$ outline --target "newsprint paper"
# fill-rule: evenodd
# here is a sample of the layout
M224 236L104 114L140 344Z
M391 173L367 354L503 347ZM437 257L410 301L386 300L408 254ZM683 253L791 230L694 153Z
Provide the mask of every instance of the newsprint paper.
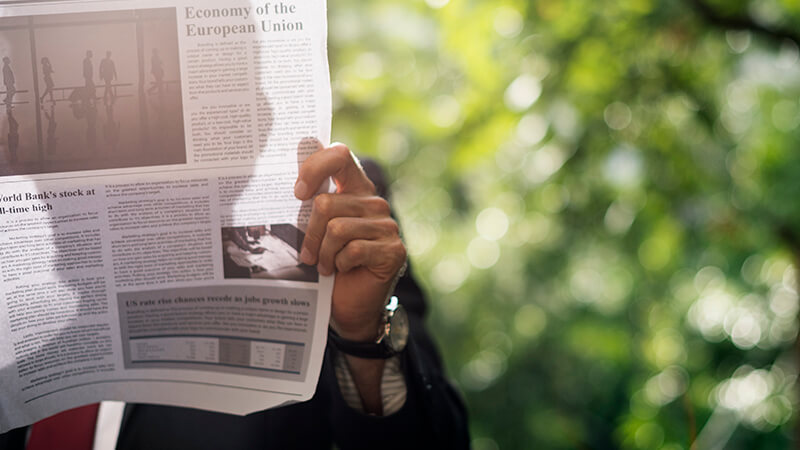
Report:
M177 0L0 1L0 52L3 82L0 93L0 432L23 426L63 410L104 400L166 404L241 414L309 399L315 390L325 346L333 281L297 259L311 207L292 196L298 167L316 147L313 138L325 144L330 140L331 98L326 49L325 0L278 0L269 2Z

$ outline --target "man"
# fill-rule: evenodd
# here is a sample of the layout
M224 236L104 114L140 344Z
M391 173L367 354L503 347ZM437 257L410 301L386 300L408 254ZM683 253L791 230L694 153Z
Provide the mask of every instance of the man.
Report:
M18 161L17 153L19 145L19 122L14 118L14 113L11 109L7 109L7 114L8 130L7 143L9 151L9 160L12 164Z
M367 358L343 353L329 343L316 393L310 401L260 412L243 417L182 408L148 405L127 405L116 446L121 449L228 449L330 449L334 444L343 449L374 448L468 448L466 413L459 397L443 377L439 357L422 321L426 306L420 289L408 274L397 279L405 263L406 255L396 222L391 217L388 201L376 194L385 192L385 183L377 166L366 163L363 170L346 146L338 144L326 149L320 148L302 164L295 187L295 195L302 200L310 200L322 183L330 177L336 182L337 193L316 196L301 252L301 261L314 264L322 275L335 274L331 321L337 332L338 348L351 353L351 342L371 349L384 319L384 304L388 294L395 293L408 311L411 331L408 346L390 358ZM16 447L21 449L24 433L17 432Z
M85 101L89 101L89 100L93 103L95 99L95 85L93 80L93 76L94 72L92 59L93 55L92 51L88 50L86 53L86 56L83 61L83 75L85 82L84 91Z
M151 74L153 75L154 81L152 86L147 92L151 94L157 92L159 96L163 94L163 89L164 69L163 62L160 57L157 49L153 48L151 56Z
M105 87L103 98L106 103L110 96L112 103L115 98L115 94L112 87L112 82L117 81L117 74L114 61L111 58L112 52L107 50L106 57L100 62L99 73L100 79L104 81Z
M3 67L2 71L3 75L3 81L5 88L6 92L6 96L4 101L8 108L10 108L13 102L13 98L16 91L15 86L15 78L14 73L11 67L11 62L10 58L6 56L2 58L3 63Z

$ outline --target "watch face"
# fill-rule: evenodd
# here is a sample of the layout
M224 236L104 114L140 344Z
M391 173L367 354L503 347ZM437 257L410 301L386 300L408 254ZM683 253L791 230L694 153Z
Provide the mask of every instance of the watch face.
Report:
M389 344L394 351L398 352L404 349L407 343L409 332L409 325L407 313L402 306L398 306L393 315L390 322Z

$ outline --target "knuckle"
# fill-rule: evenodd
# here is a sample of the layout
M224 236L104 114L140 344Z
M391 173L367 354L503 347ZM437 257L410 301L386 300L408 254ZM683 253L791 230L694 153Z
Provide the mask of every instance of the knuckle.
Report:
M391 219L387 219L386 221L386 225L390 234L393 236L399 236L400 231L398 223L395 220Z
M399 235L400 230L398 223L394 219L390 218L384 218L378 220L375 222L378 228L384 236L394 237Z
M403 264L407 258L407 251L405 246L402 241L398 239L392 246L392 252L395 256L395 260L398 266Z
M366 250L363 244L354 240L347 245L347 252L350 260L356 261L360 261L366 255Z
M319 213L327 217L331 214L333 207L334 200L330 194L319 194L314 200L313 209Z
M334 238L339 238L343 236L346 231L346 226L343 221L338 218L334 218L329 221L326 226L326 234L327 234Z
M351 153L348 147L342 144L341 145L337 145L331 148L331 152L335 152L337 159L346 160L352 158Z
M345 272L349 271L349 263L342 254L338 254L334 261L337 271L341 272Z
M391 213L389 202L384 199L380 197L375 196L369 198L367 202L369 210L374 214L381 216L389 216Z

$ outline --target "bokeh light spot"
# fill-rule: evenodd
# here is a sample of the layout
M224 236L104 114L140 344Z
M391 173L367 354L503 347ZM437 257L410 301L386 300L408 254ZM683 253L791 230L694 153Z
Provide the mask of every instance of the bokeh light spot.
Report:
M379 54L372 52L364 52L356 59L355 64L356 73L363 79L370 80L380 77L383 73L383 63Z
M547 318L545 312L537 306L532 304L528 304L521 307L514 316L514 328L517 333L526 338L535 338L540 335L545 328L547 323Z
M447 128L456 124L461 119L461 105L453 96L445 95L435 97L430 108L430 119L432 123L441 128Z
M614 130L621 130L627 127L632 122L632 113L629 107L625 103L619 102L613 102L604 109L604 118L607 125Z
M628 231L633 222L635 217L635 213L631 208L624 204L619 202L614 202L607 210L603 220L607 230L613 234L623 234Z
M461 258L453 257L449 257L444 259L435 266L432 272L432 279L436 288L443 292L451 292L459 288L468 277L470 270L469 264Z
M542 91L541 84L538 79L531 75L527 74L522 74L515 79L508 87L505 92L504 98L506 106L512 111L521 112L526 110L536 102L540 96Z
M516 133L521 142L528 145L535 145L542 141L545 137L547 133L548 127L547 121L541 116L536 114L531 113L523 116L520 120L517 127Z
M490 207L481 211L476 220L476 228L481 237L490 241L495 241L500 239L505 235L508 230L509 224L508 218L504 211L494 207Z
M777 129L785 132L789 132L797 128L800 123L800 106L797 101L781 100L774 105L772 109L772 122Z
M477 237L470 242L467 248L467 256L470 263L475 267L481 269L486 269L490 268L496 264L500 255L500 249L497 242L487 240L481 237Z
M643 175L643 165L641 157L637 151L630 147L624 146L617 148L610 154L605 163L604 168L604 172L605 177L612 185L622 189L637 187L640 183Z
M500 35L507 38L512 38L518 35L522 30L524 25L522 15L514 8L507 6L502 6L497 9L493 23L495 31Z
M525 160L523 170L526 179L533 184L539 184L545 181L562 167L566 160L566 156L561 148L555 145L549 144L528 154Z
M445 6L449 3L449 0L425 0L428 5L432 8L437 9L443 8Z

